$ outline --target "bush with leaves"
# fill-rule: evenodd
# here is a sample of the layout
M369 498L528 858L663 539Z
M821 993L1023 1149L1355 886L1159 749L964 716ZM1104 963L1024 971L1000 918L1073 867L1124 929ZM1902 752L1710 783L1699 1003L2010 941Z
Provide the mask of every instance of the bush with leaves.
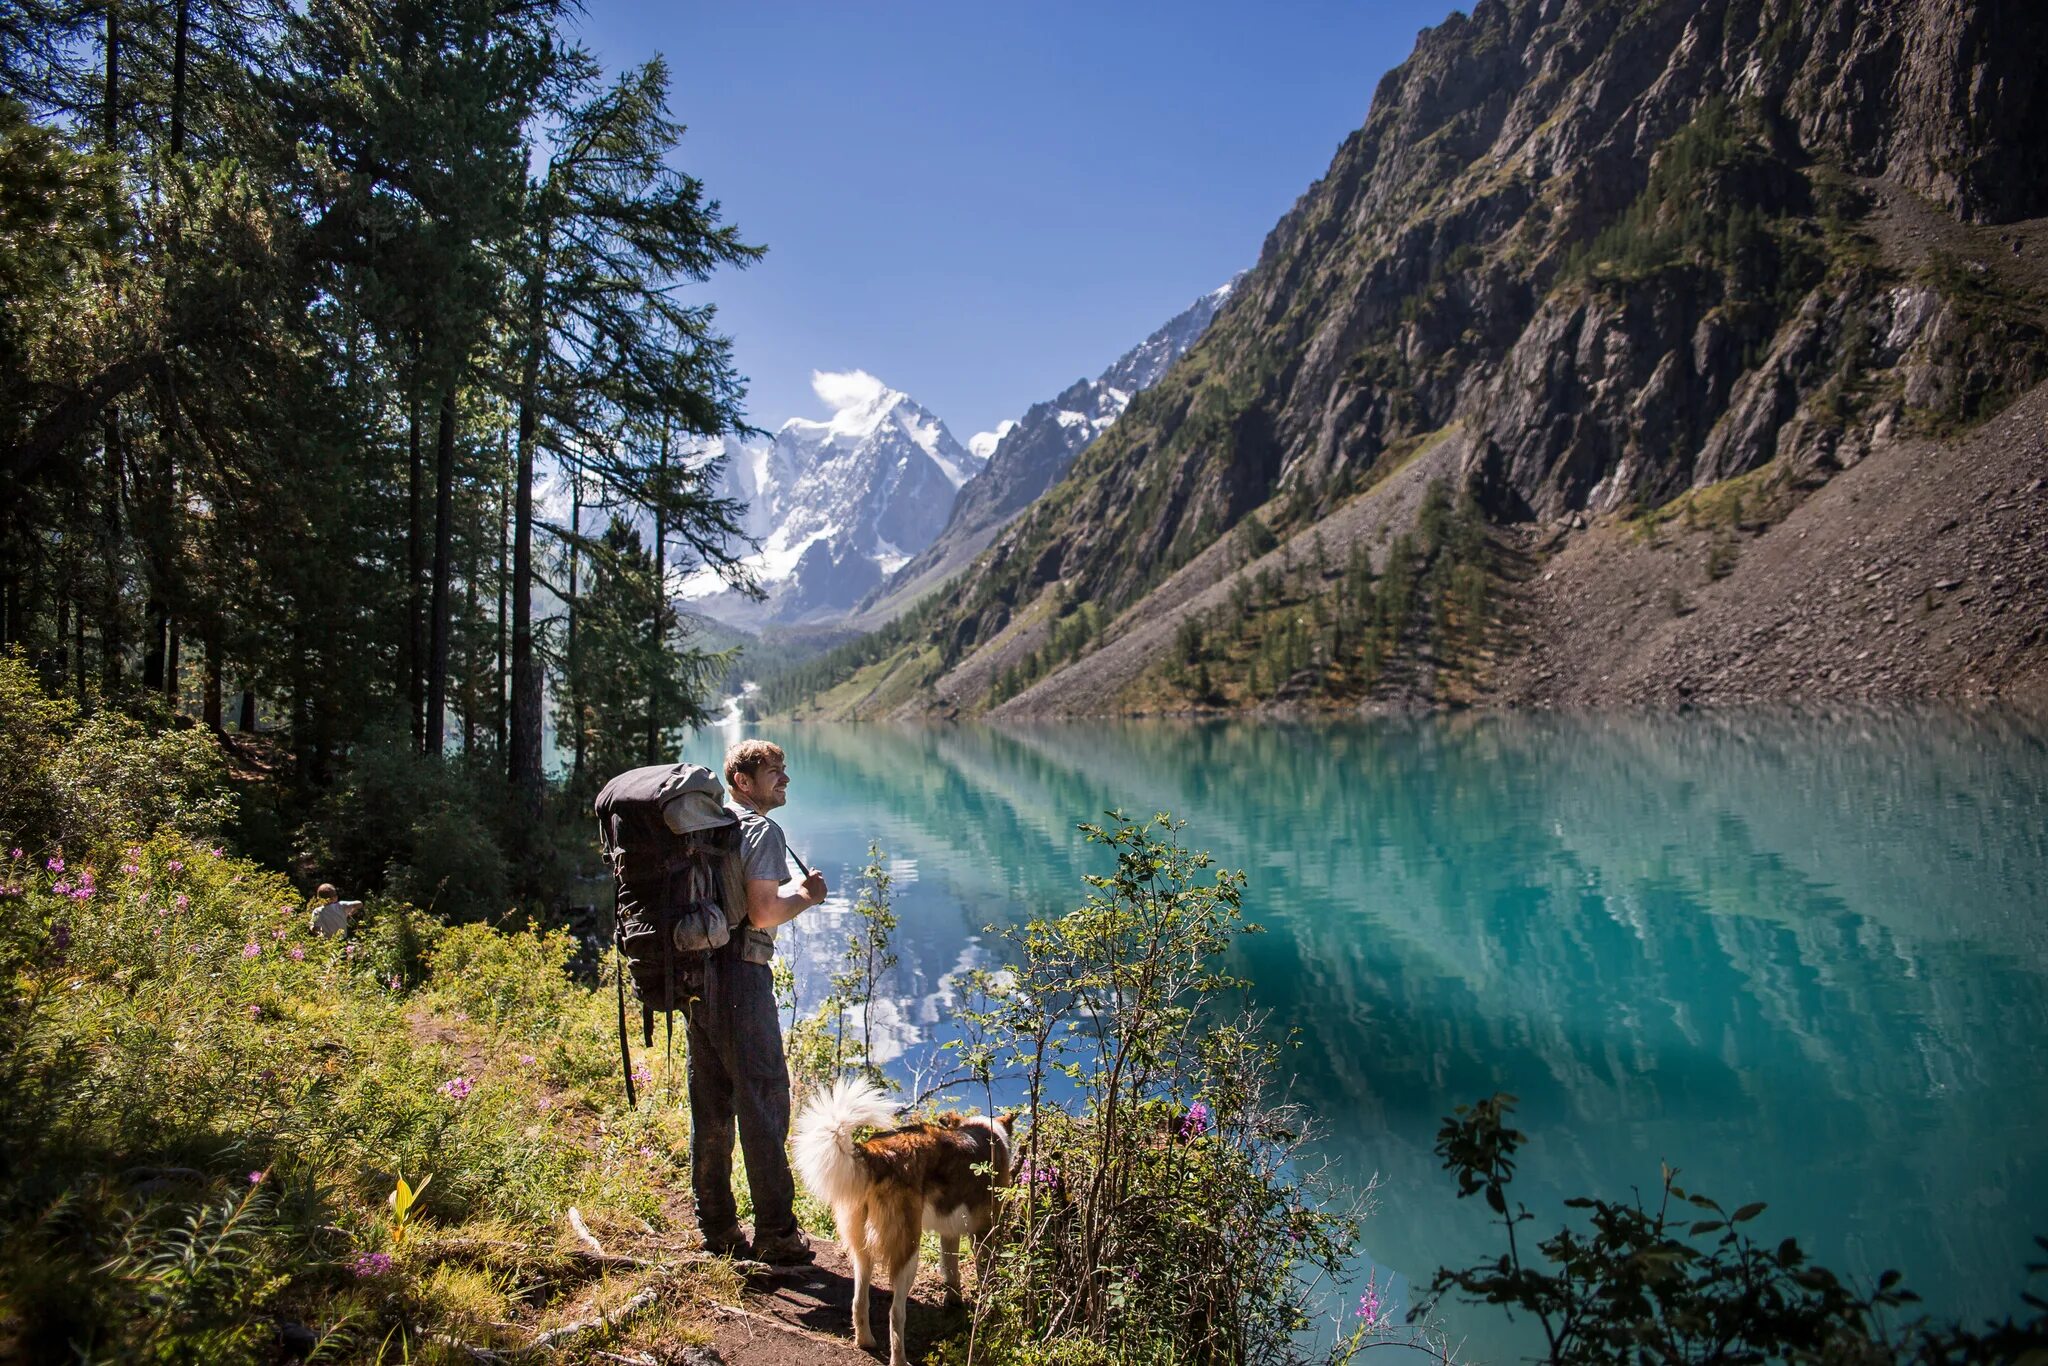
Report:
M176 830L196 839L213 836L231 817L235 804L225 785L225 769L213 738L202 731L174 726L161 707L145 696L135 699L140 716L105 707L86 718L71 699L45 695L33 671L17 653L0 654L0 837L33 851L88 853L120 837L146 837L160 830Z
M1056 919L1035 919L1008 934L1015 961L1005 972L977 974L962 1052L967 1073L990 1085L998 1073L1022 1079L1027 1119L1005 1235L977 1301L976 1355L1099 1360L1286 1361L1302 1351L1299 1335L1313 1317L1310 1284L1337 1271L1356 1237L1357 1217L1300 1158L1306 1118L1297 1107L1273 1100L1278 1058L1252 1018L1228 1009L1241 983L1220 970L1219 958L1246 926L1239 903L1242 875L1212 869L1208 855L1183 848L1179 825L1163 815L1133 823L1113 813L1106 826L1082 825L1087 839L1114 852L1115 871L1086 879L1093 891L1082 906Z
M1525 1259L1516 1228L1534 1217L1507 1195L1523 1134L1507 1124L1516 1098L1503 1094L1457 1109L1439 1132L1436 1152L1458 1181L1460 1198L1480 1194L1502 1222L1508 1247L1501 1257L1460 1270L1440 1269L1419 1312L1425 1312L1447 1293L1527 1312L1542 1326L1550 1363L1719 1363L1772 1361L1862 1363L2035 1362L2048 1360L2048 1304L2029 1294L2024 1301L2039 1313L2031 1323L2003 1322L1982 1331L1894 1322L1894 1312L1919 1300L1891 1270L1863 1290L1811 1260L1792 1237L1771 1245L1756 1241L1750 1229L1766 1207L1758 1201L1733 1209L1676 1185L1677 1170L1665 1166L1656 1202L1573 1198L1566 1207L1586 1211L1587 1229L1563 1228L1536 1246L1547 1266Z

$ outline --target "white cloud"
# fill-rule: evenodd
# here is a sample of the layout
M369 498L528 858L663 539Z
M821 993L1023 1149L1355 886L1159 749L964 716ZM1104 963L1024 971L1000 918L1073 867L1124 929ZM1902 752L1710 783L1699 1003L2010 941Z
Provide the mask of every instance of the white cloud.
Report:
M835 413L872 404L888 391L887 386L862 369L843 372L812 371L813 392Z
M990 457L1001 440L1005 437L1018 425L1016 420L1004 420L994 431L978 433L971 437L967 444L970 451L978 458L985 461Z

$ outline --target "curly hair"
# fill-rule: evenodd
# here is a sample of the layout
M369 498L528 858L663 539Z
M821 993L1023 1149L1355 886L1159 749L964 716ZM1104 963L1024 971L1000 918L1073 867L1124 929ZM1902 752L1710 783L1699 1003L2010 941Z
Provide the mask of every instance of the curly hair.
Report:
M785 751L771 742L758 739L746 739L735 742L726 752L722 769L729 787L737 775L744 774L751 779L762 766L769 763L781 763L786 761Z

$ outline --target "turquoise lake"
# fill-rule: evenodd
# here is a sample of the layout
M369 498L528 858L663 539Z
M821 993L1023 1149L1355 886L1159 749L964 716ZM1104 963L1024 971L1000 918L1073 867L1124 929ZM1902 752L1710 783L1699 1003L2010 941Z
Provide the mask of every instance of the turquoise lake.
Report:
M1404 1286L1502 1250L1479 1200L1458 1201L1431 1148L1453 1105L1512 1090L1528 1141L1514 1188L1544 1234L1563 1223L1567 1196L1656 1194L1661 1162L1729 1207L1761 1199L1760 1241L1795 1236L1822 1263L1867 1278L1896 1266L1934 1314L1972 1319L2016 1311L2048 1205L2048 725L2002 713L1862 712L1428 717L1339 724L1092 722L1022 728L864 725L747 727L788 749L791 803L779 815L798 853L828 874L835 898L785 933L804 1001L815 1004L845 937L843 899L872 839L893 862L901 962L873 1024L899 1077L929 1070L948 1029L951 973L990 960L983 927L1069 909L1107 860L1074 829L1108 809L1184 817L1188 843L1247 873L1246 910L1268 933L1243 940L1231 963L1278 1033L1300 1031L1287 1059L1323 1130L1317 1147L1355 1185L1380 1177L1361 1250ZM1525 1340L1485 1308L1449 1310L1467 1360L1503 1359ZM715 765L730 732L703 732L685 756Z

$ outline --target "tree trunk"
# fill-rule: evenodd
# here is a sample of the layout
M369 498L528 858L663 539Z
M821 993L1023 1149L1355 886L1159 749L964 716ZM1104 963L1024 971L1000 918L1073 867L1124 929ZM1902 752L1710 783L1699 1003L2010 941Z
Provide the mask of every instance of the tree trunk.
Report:
M408 501L409 506L406 651L407 691L414 750L425 750L425 701L423 687L423 607L420 590L425 569L424 540L421 510L424 475L420 437L421 417L418 390L419 346L416 338L413 349L413 374L408 405L409 476Z
M532 493L538 414L538 387L545 302L546 240L544 234L527 286L527 337L520 381L513 525L512 620L512 711L507 767L521 813L531 821L539 818L542 787L542 683L532 635Z
M190 0L178 0L175 19L172 80L173 84L169 139L169 151L174 158L183 155L185 136L184 108L187 83L189 35Z
M492 694L496 749L501 756L506 750L509 704L506 692L508 677L508 618L510 503L510 479L501 479L499 507L499 550L497 566L497 650ZM501 447L501 474L506 453Z
M109 409L103 425L106 476L102 512L103 527L104 597L101 626L102 672L102 695L108 699L121 691L122 645L119 624L121 611L122 501L124 481L124 461L118 411Z
M573 754L570 784L572 792L580 789L586 754L584 714L584 686L578 646L578 627L581 489L580 470L572 470L572 526L569 550L566 653L573 740Z
M223 730L223 680L220 655L220 647L217 634L209 632L203 641L205 661L202 700L203 723L211 731L217 734Z
M662 627L666 594L666 508L670 429L668 412L664 411L661 443L658 455L659 478L653 510L654 538L654 594L652 618L650 624L650 659L653 669L650 678L644 762L651 765L662 761L659 753L662 716L665 702L663 684L665 672L661 665L664 645Z
M257 697L253 689L245 689L241 692L238 710L237 730L241 733L252 734L257 733L259 721Z
M167 639L165 651L166 674L163 695L171 710L175 713L180 701L180 669L181 637L175 617L167 621Z
M166 641L169 631L169 619L167 610L161 597L154 593L147 605L145 616L147 620L143 667L143 685L149 692L162 692L166 683Z
M476 729L479 694L479 655L475 625L477 618L477 583L481 566L476 548L481 529L472 523L472 537L470 541L470 557L464 572L466 609L465 647L462 665L462 676L458 706L461 722L464 754L472 754L476 746Z
M433 562L431 592L431 622L426 727L426 753L438 757L444 753L450 640L452 553L452 492L457 409L454 379L448 381L441 400L436 460Z

